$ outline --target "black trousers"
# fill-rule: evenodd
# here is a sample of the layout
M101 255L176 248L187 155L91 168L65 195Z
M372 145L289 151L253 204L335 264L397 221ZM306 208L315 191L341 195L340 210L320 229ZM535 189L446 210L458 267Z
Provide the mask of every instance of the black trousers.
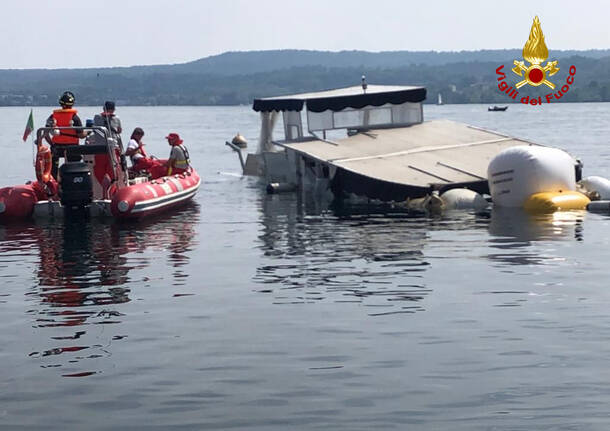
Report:
M65 150L72 147L76 147L79 145L59 145L55 144L51 146L52 156L52 168L51 173L54 179L58 180L59 159L62 157L65 157ZM80 155L68 155L65 160L69 162L78 161L82 160Z

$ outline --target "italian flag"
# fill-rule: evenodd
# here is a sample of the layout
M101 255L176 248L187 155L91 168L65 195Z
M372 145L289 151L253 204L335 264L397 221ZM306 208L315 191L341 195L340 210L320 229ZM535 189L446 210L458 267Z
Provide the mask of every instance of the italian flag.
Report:
M34 127L33 110L31 110L29 115L25 129L23 136L23 141L25 142L34 129Z

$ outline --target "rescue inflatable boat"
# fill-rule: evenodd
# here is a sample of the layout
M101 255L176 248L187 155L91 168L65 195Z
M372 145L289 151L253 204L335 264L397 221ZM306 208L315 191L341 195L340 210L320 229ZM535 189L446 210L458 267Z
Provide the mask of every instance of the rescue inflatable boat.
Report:
M65 162L60 168L57 182L50 174L50 166L51 160L48 149L42 142L43 136L50 128L42 128L37 131L38 154L35 165L36 169L36 180L23 185L0 188L0 221L34 218L46 218L78 216L109 217L120 219L138 219L167 211L189 201L197 192L201 183L200 177L192 167L176 174L154 178L147 172L134 173L129 171L119 149L121 145L114 141L103 126L82 127L90 133L85 144L66 149L66 155L82 157L80 161ZM106 168L106 172L100 172L98 164L103 164Z

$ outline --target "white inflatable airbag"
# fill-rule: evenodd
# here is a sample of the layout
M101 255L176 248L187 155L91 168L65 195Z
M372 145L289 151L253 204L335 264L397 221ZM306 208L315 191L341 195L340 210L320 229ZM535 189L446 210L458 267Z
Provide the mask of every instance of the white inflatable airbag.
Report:
M591 176L583 179L578 183L589 192L595 192L599 193L601 200L610 200L610 180L599 176Z
M567 152L555 148L527 145L508 148L496 155L491 161L488 167L488 177L490 192L494 205L506 207L522 207L526 199L534 193L549 192L571 191L575 190L575 161Z
M473 209L479 211L484 209L488 206L488 202L478 192L463 188L457 188L455 189L451 189L443 193L441 196L446 209L465 210Z

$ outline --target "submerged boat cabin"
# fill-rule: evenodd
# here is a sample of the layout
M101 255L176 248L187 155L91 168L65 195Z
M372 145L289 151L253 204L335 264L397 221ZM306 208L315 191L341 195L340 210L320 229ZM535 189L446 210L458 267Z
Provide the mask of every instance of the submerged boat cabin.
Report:
M426 99L426 89L422 87L370 85L372 86L355 86L341 89L254 100L253 109L261 114L263 130L267 125L270 131L275 122L277 114L281 111L283 118L285 141L291 141L307 139L317 139L320 132L324 138L329 130L345 129L357 131L373 128L409 126L423 122L422 102ZM307 134L303 133L303 110L305 111ZM270 140L263 142L268 145Z
M464 186L483 193L488 192L487 167L492 157L505 148L516 145L523 145L524 141L469 125L443 120L424 122L422 102L427 98L425 87L364 85L325 91L259 99L254 100L253 109L261 115L261 132L256 154L249 154L243 166L244 174L263 176L268 183L290 184L300 189L307 186L325 184L337 195L349 193L385 201L401 201L407 198L426 195L432 191ZM284 138L275 140L273 135L281 114Z

